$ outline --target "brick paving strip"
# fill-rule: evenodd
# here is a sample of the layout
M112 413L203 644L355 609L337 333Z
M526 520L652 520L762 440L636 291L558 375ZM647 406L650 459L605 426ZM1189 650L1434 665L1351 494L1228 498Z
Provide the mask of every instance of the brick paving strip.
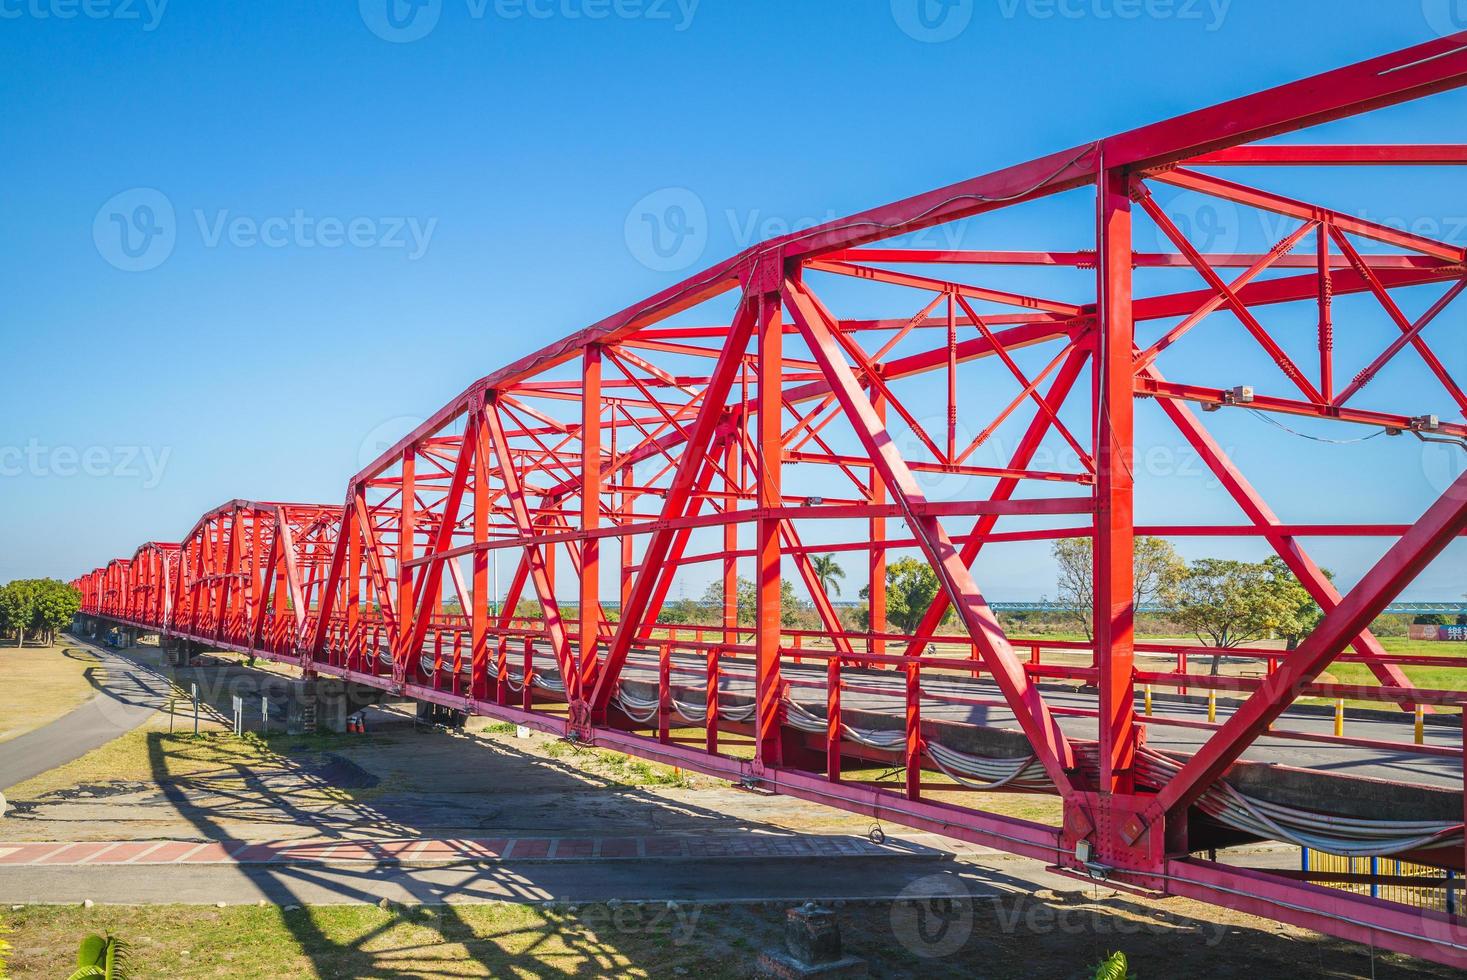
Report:
M758 834L593 837L465 839L461 838L329 839L259 843L232 841L17 842L0 844L0 866L212 865L225 864L445 864L465 862L567 862L648 860L755 860L773 858L809 859L894 857L939 859L951 856L950 852L893 838L879 844L859 836L777 836Z

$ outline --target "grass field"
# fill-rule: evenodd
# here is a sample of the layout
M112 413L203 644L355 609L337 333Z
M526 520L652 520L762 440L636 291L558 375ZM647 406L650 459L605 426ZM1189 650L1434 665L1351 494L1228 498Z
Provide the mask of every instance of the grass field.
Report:
M678 967L711 977L736 975L719 969L720 951L679 942L678 921L669 915L665 928L617 929L610 919L599 928L583 925L566 915L521 905L496 904L389 912L370 905L317 907L285 911L277 907L167 907L27 908L11 914L11 971L14 978L63 978L73 969L76 943L89 932L111 931L129 943L133 977L216 977L245 978L433 976L671 976Z
M109 931L131 944L131 978L229 978L502 977L742 978L751 976L758 952L783 946L785 907L780 903L753 905L593 905L551 908L510 904L427 906L385 909L359 905L304 908L163 906L29 907L0 914L12 926L10 968L16 980L68 976L78 941L87 933ZM1126 951L1136 977L1209 976L1450 977L1449 969L1330 940L1307 932L1177 898L1159 906L1104 889L1016 894L936 905L883 902L850 905L839 911L846 951L867 959L873 976L1021 978L1090 976L1097 961L1117 949ZM939 930L922 918L922 907L950 923ZM933 946L950 936L958 941L951 947Z
M0 741L4 741L40 727L67 713L89 698L95 690L87 674L101 662L92 655L83 651L68 652L68 648L59 645L46 647L32 646L17 648L12 645L0 647L0 675L7 679L0 687Z
M343 737L334 735L263 737L251 732L239 737L228 731L208 731L197 735L156 729L156 720L151 726L132 731L87 754L11 788L7 795L14 801L29 801L55 791L105 782L167 781L196 776L237 777L243 784L246 772L287 766L289 751L313 751Z

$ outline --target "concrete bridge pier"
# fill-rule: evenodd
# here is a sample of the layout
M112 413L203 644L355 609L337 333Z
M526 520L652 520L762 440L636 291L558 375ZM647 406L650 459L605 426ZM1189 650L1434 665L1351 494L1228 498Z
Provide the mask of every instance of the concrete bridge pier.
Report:
M333 678L286 676L237 663L193 660L203 649L202 645L175 638L169 648L165 666L172 682L187 693L196 685L201 699L227 717L232 717L235 696L242 700L246 730L307 734L318 731L346 732L348 717L363 708L387 700L387 693L378 689Z
M303 715L309 711L314 717L310 727L302 727L302 731L328 731L341 733L347 731L347 718L363 708L381 703L386 699L386 692L367 686L318 675L295 682L302 687L303 695L298 702L304 726L307 720Z

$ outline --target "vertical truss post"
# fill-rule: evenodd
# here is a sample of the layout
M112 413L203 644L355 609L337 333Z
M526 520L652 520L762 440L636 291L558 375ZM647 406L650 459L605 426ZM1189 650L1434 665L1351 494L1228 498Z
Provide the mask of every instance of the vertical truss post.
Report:
M350 496L351 505L344 518L342 531L347 547L347 563L345 571L345 635L346 663L349 668L364 669L361 662L362 640L361 635L361 595L363 571L362 550L362 520L356 505L360 488L353 486Z
M286 638L296 634L295 623L289 621L291 605L289 601L290 580L293 575L293 563L290 550L293 546L283 519L277 528L275 548L279 557L274 566L274 581L271 590L272 620L270 648L278 653L288 653ZM297 600L295 607L297 621L304 615Z
M720 646L716 644L708 648L705 671L705 749L711 755L718 754L720 661Z
M921 677L920 660L910 657L905 664L905 731L906 737L904 751L905 777L905 792L908 799L915 800L920 798L922 769L921 764L922 745L921 724Z
M244 642L246 646L253 648L257 634L255 630L255 616L257 608L263 609L263 578L264 566L261 553L263 546L262 538L263 516L258 510L252 510L251 515L251 533L250 537L251 555L249 578L249 588L244 605L244 626L247 631Z
M826 775L829 782L839 782L841 778L841 745L842 731L841 708L841 659L838 653L833 653L827 663L827 721L826 744Z
M737 643L738 619L738 592L737 569L738 525L731 520L723 525L723 600L722 621L724 629L723 643ZM738 441L731 438L726 441L724 449L724 484L725 490L723 502L725 516L732 515L739 505L737 489L733 482L737 460Z
M756 695L755 762L777 766L781 761L782 686L780 665L781 615L781 560L780 519L765 515L756 522L755 567L756 603L755 676ZM783 384L783 331L779 292L759 295L757 382L758 426L758 500L760 508L776 510L781 507Z
M396 605L399 620L396 639L395 662L403 662L401 677L419 676L418 664L408 660L403 638L412 636L416 608L413 569L409 564L414 558L417 520L416 479L416 450L410 445L403 449L401 456L399 502L399 522L397 546Z
M470 620L470 693L473 698L484 698L487 688L490 561L492 557L486 545L491 544L489 533L492 506L489 470L486 454L476 450L474 454L472 540L477 547L471 558L470 608L465 610ZM460 683L456 656L454 668L454 687ZM458 558L448 559L456 563Z
M1320 371L1320 381L1319 390L1324 401L1331 401L1334 397L1333 362L1333 325L1332 321L1333 285L1330 252L1330 235L1327 221L1321 221L1317 229L1316 254L1318 265L1318 324L1317 328Z
M599 345L591 344L584 348L581 435L582 462L581 471L581 529L585 532L595 531L600 526L602 506L601 412L602 353ZM598 649L601 615L599 584L600 540L588 536L582 543L579 606L579 667L582 689L593 685L599 665Z
M868 645L870 653L880 655L886 653L887 641L880 635L887 631L886 535L887 529L887 518L878 516L870 519L868 530L871 547L869 552L868 627L871 637ZM871 470L869 498L873 506L886 503L886 484L874 466ZM871 396L872 407L880 424L884 427L886 423L886 399L873 389Z
M1130 792L1136 733L1134 714L1134 537L1133 508L1134 476L1132 270L1132 220L1129 176L1124 170L1102 172L1098 184L1098 305L1097 352L1094 368L1093 452L1097 467L1093 552L1094 571L1093 610L1099 708L1100 792Z
M624 532L620 537L621 557L619 572L620 576L620 591L619 598L623 611L629 599L633 582L632 569L635 563L634 544L634 535ZM631 488L633 473L633 468L629 465L622 468L621 483L625 489L621 494L621 518L624 524L630 524L634 519L634 505L635 495Z

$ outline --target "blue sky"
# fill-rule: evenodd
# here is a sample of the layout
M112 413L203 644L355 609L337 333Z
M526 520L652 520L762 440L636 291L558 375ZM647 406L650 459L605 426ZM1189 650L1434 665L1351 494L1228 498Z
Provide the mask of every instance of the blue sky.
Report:
M0 391L0 576L74 575L151 539L177 540L203 510L233 497L335 501L362 462L477 377L789 224L821 220L1466 27L1467 10L1446 0L1275 3L1250 0L957 0L948 17L920 17L913 0L781 3L737 0L428 0L412 19L403 0L389 21L384 0L314 4L260 0L244 5L114 0L0 0L0 203L7 233L0 237L0 331L7 368ZM1413 520L1461 461L1401 439L1340 448L1275 432L1242 413L1208 420L1286 520ZM1460 188L1445 171L1377 172L1366 182L1267 174L1270 187L1467 240ZM1177 455L1178 441L1144 418L1137 431L1166 477L1139 497L1148 520L1192 516L1231 519L1221 494ZM658 259L633 232L638 203L670 188L688 189L706 209L709 230L696 255ZM1320 130L1320 141L1446 140L1467 104L1459 92ZM1033 598L1054 590L1042 553L1008 549L978 576L993 599ZM1084 242L1045 223L1068 203L995 222L1006 248ZM171 248L127 256L108 220L117 211L168 221ZM1459 596L1467 556L1455 545L1408 594L1425 599ZM1381 546L1335 541L1315 549L1348 583ZM1408 372L1388 380L1414 410L1447 412L1426 377ZM1438 353L1465 378L1460 309L1434 331ZM1197 353L1227 359L1241 336L1231 322L1198 341ZM1261 246L1269 230L1240 218L1239 248ZM1188 554L1238 552L1235 542L1184 542ZM1391 334L1377 326L1355 354L1367 359Z

